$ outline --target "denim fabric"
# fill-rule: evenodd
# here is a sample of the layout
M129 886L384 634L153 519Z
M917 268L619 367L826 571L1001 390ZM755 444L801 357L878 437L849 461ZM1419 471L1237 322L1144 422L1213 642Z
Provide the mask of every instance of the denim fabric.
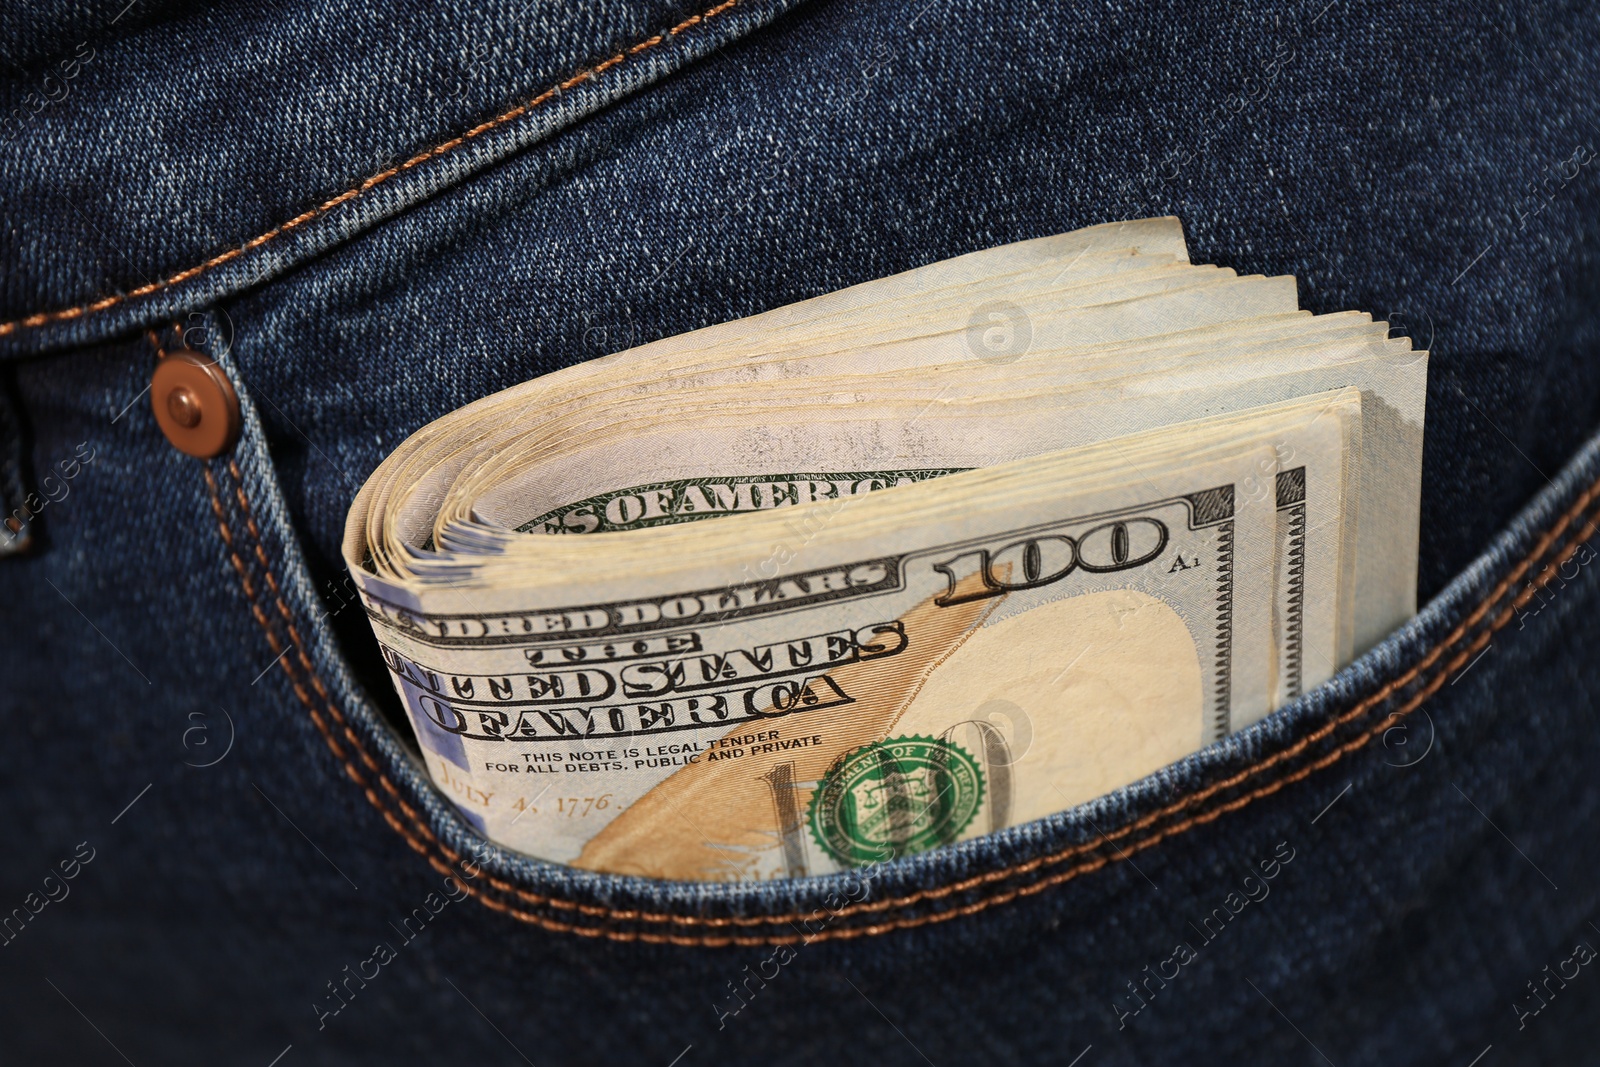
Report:
M20 477L36 478L79 456L68 491L39 511L32 551L0 562L0 798L8 817L0 919L45 900L0 939L0 1058L19 1062L328 1063L925 1063L1462 1063L1589 1063L1600 982L1574 945L1600 946L1593 695L1600 582L1589 546L1600 467L1600 245L1596 163L1600 26L1583 4L1461 9L1345 2L1261 6L985 4L964 0L774 3L698 4L430 5L36 7L0 17L8 123L0 132L0 356L14 382ZM1243 733L1082 809L854 875L745 887L659 883L555 868L485 846L427 781L337 560L337 537L354 490L391 447L428 420L487 393L573 362L981 247L1112 219L1172 213L1184 220L1194 260L1297 277L1312 310L1369 309L1431 350L1419 617L1336 679ZM166 444L142 395L158 350L187 344L222 360L243 400L244 435L232 456L201 463Z

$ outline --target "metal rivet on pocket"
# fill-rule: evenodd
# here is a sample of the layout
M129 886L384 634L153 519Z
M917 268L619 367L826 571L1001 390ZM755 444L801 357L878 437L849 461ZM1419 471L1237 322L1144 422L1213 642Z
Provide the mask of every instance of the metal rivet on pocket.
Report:
M199 458L211 458L229 451L238 440L241 424L238 396L230 380L215 362L189 351L178 351L168 355L157 364L151 380L151 402L156 419L169 442L182 453Z

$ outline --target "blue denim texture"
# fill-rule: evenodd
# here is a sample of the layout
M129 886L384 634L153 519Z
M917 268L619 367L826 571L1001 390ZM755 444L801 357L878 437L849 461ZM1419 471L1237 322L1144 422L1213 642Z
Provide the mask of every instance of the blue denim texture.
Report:
M1000 5L964 0L774 3L679 3L30 7L0 16L5 112L0 167L0 361L34 482L87 445L93 456L34 520L32 551L0 562L0 796L8 823L0 914L68 888L0 944L0 1058L7 1062L338 1063L848 1063L1461 1063L1592 1063L1600 975L1551 980L1580 940L1600 948L1595 636L1600 583L1586 539L1600 470L1599 20L1581 3L1442 10L1414 3ZM1194 260L1299 277L1305 307L1373 311L1432 351L1418 618L1335 679L1243 733L1081 809L852 876L744 887L658 883L556 868L484 846L420 772L367 626L341 582L337 538L354 490L391 447L430 419L492 391L587 358L978 248L1112 219L1172 213L1184 220ZM243 401L244 435L233 456L201 463L169 447L141 395L175 324L230 371ZM1195 951L1140 1009L1127 984L1167 972L1180 940ZM381 942L395 950L373 977L350 981ZM565 81L571 85L522 114L494 121ZM449 870L477 896L444 896ZM61 881L82 841L94 857Z

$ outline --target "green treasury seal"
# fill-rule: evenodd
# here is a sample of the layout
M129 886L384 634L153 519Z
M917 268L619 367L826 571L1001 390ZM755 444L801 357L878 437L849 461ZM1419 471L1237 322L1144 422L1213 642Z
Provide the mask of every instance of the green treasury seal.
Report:
M930 737L893 737L858 748L840 759L823 779L812 798L809 813L810 830L822 848L838 862L850 866L912 854L954 841L969 825L982 805L985 785L981 769L973 757L957 744Z

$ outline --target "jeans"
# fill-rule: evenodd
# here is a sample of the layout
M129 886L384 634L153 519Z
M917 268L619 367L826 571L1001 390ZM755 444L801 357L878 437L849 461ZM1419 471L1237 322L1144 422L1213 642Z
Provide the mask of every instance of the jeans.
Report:
M1600 1008L1600 844L1590 830L1600 805L1595 525L1600 509L1600 183L1595 162L1600 23L1580 3L1458 8L1395 2L1075 5L938 0L226 5L45 3L6 16L0 163L0 503L18 528L0 546L0 783L8 856L0 883L0 1059L75 1063L938 1063L1582 1063ZM483 842L425 775L337 551L345 511L364 477L411 431L455 407L557 367L980 248L1111 219L1179 215L1195 261L1298 277L1304 307L1368 310L1431 351L1418 617L1329 682L1247 730L1096 802L987 837L838 876L744 886L655 882L549 866ZM244 433L229 455L198 461L166 443L144 394L157 354L188 346L221 362L240 393Z

